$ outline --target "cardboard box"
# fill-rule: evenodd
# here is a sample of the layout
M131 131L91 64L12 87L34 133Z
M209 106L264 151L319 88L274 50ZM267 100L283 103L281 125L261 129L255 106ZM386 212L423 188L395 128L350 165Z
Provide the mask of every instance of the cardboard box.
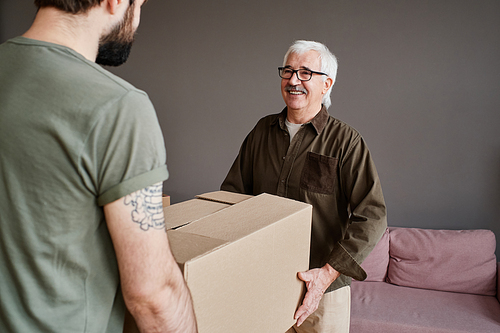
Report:
M171 205L170 204L170 196L163 194L162 197L162 205L163 207Z
M293 316L303 297L304 285L297 277L297 272L308 270L309 260L312 206L304 203L263 193L256 197L220 191L200 195L195 199L172 205L164 208L167 232L174 257L183 271L184 277L191 292L198 323L199 333L222 333L226 332L251 333L283 333L294 324Z

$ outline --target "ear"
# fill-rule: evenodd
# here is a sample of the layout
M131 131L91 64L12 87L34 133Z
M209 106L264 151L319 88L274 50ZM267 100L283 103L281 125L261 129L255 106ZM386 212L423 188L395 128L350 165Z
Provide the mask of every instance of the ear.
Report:
M324 82L323 94L325 94L330 88L333 84L333 80L329 77L327 77L327 78Z
M118 11L119 13L120 6L121 6L128 0L105 0L106 6L107 6L110 13L110 14L115 15Z

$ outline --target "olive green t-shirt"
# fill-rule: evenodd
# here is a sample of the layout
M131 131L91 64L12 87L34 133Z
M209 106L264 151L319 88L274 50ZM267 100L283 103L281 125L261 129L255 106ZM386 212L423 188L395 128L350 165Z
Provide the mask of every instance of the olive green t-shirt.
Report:
M69 48L63 46L17 37L0 45L0 309L0 332L120 332L123 326L124 303L121 296L116 258L104 218L102 206L143 188L168 178L164 141L154 109L147 95Z

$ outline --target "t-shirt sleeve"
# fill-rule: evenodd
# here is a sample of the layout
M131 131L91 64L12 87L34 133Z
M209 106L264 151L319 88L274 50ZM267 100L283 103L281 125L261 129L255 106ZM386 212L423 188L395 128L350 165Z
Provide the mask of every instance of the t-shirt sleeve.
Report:
M118 98L110 101L105 105L88 137L81 156L81 173L87 186L96 196L98 205L103 206L131 193L156 183L164 181L168 178L168 172L166 164L166 152L163 137L154 108L146 94L140 91L133 90Z

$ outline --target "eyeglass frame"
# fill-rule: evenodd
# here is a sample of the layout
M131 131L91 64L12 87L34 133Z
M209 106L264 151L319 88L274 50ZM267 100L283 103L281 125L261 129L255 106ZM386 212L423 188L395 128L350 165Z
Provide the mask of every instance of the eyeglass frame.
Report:
M328 76L328 74L321 72L315 71L305 68L303 68L295 70L290 67L287 66L283 67L278 67L278 73L281 79L291 79L295 73L297 79L303 82L306 82L311 80L313 76L312 74L324 75ZM311 75L309 79L305 80L300 79L298 73L298 71L300 71L303 70L311 72ZM292 71L292 75L288 78L283 78L281 75L281 71L285 69L288 69Z

